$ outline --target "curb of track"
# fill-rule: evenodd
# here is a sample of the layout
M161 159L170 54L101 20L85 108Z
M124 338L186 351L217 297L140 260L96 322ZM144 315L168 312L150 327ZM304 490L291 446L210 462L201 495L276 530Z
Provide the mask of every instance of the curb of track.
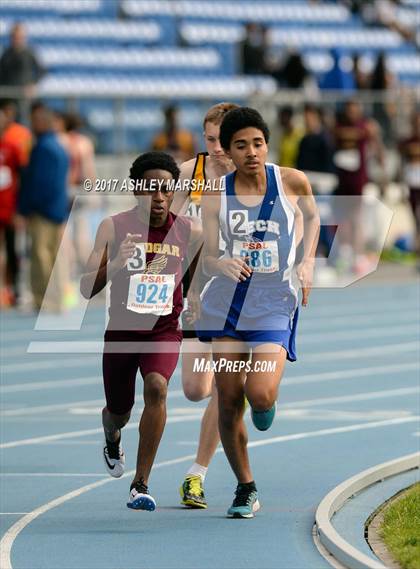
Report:
M344 539L340 535L333 526L331 521L336 512L342 508L347 500L370 486L387 478L413 469L420 468L420 451L391 461L383 463L368 469L346 480L327 494L318 506L315 517L314 539L320 552L333 566L337 567L337 562L342 566L352 569L387 569L381 562L370 557L354 547ZM322 552L319 546L319 542L322 546ZM324 555L326 549L328 555ZM329 559L330 555L334 559Z

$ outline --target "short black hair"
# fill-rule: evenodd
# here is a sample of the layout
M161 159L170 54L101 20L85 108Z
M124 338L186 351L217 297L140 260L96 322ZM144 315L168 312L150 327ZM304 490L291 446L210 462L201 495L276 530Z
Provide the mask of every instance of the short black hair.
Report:
M220 142L223 149L228 150L233 136L238 131L245 128L252 127L259 129L263 134L266 143L269 143L270 132L266 123L258 111L249 107L239 107L228 112L223 119L220 128Z
M10 98L1 98L0 101L0 109L3 110L8 107L14 107L15 111L17 109L18 105L18 103L16 99Z
M145 172L149 170L160 169L171 173L175 181L179 180L180 170L173 157L166 153L155 151L151 151L143 154L136 158L130 169L129 177L133 180L139 180L143 178Z

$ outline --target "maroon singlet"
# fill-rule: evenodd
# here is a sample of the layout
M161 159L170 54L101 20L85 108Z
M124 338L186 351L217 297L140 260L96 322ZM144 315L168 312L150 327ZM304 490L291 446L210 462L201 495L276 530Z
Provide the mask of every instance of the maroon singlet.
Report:
M130 210L118 214L111 217L115 231L115 239L111 259L115 257L121 243L126 237L128 233L141 235L145 253L145 260L133 258L129 263L112 278L108 330L134 331L141 335L156 334L165 330L179 328L178 319L183 308L182 287L182 264L187 252L188 241L190 237L191 223L187 218L169 213L166 223L161 227L152 227L140 220L138 209L136 207ZM160 275L174 275L175 285L173 296L173 308L171 313L163 316L145 313L139 314L127 308L127 302L131 276L141 274L151 274L151 279ZM148 289L147 294L149 299L154 290Z

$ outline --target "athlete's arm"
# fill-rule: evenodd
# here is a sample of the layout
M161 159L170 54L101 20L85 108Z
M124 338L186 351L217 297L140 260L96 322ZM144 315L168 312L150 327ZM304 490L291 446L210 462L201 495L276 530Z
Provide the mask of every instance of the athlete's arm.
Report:
M115 235L114 226L111 218L106 218L101 223L98 229L93 250L90 255L86 264L86 272L82 275L80 283L80 291L84 298L88 299L93 297L105 287L107 283L120 269L124 267L127 260L134 255L137 237L128 233L126 238L121 244L117 254L113 260L109 260L109 251L114 243Z
M171 206L171 212L177 215L185 215L189 204L190 199L188 191L175 191L173 200ZM190 180L192 179L194 167L196 159L194 158L183 163L180 167L180 178L179 178L181 182L186 179Z
M287 180L287 185L292 194L296 196L297 200L297 205L303 217L303 243L304 251L303 258L297 269L297 274L302 287L302 305L307 306L309 295L312 287L313 273L316 251L318 243L320 227L320 221L318 209L314 198L310 184L306 176L303 172L296 170L290 170Z
M245 260L236 258L219 258L219 224L220 196L215 193L207 193L202 199L203 234L204 238L204 243L203 264L204 272L211 276L225 275L237 282L243 281L251 275L252 270Z
M196 217L190 217L191 223L191 228L190 239L187 252L189 277L190 284L187 296L188 300L188 314L186 313L187 322L191 323L200 317L200 276L202 268L201 254L203 243L203 237L202 224L200 219Z

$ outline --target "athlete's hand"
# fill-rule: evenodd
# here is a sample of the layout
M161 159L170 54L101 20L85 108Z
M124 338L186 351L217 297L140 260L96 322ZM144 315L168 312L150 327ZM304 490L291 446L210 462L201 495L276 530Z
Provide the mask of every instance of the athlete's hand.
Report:
M185 312L185 319L188 324L192 324L200 318L201 312L201 303L200 296L198 292L190 289L187 295L188 304L188 308Z
M126 238L121 242L118 253L114 260L114 265L116 269L120 269L124 267L129 259L134 255L136 248L136 243L141 242L142 240L141 236L137 234L133 234L127 233Z
M314 260L310 259L305 261L298 265L296 272L302 289L302 306L306 307L308 303L309 295L311 291L313 282Z
M236 282L244 281L251 276L252 272L252 268L247 264L248 257L242 259L237 258L225 259L220 259L217 264L220 273L230 278Z

